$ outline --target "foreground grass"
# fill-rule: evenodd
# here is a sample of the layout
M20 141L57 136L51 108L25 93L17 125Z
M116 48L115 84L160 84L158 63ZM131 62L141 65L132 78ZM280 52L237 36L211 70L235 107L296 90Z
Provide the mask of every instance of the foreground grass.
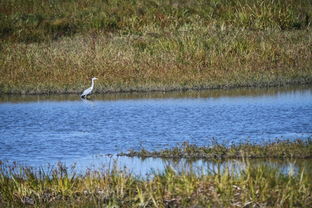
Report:
M196 175L191 172L185 173L176 173L170 166L161 174L155 174L148 180L135 177L125 171L115 168L110 171L94 171L81 175L75 174L75 170L67 168L60 164L46 172L16 165L0 164L0 207L7 207L130 207L312 207L312 188L311 177L303 171L297 174L290 173L282 174L276 169L266 166L251 167L247 162L247 167L238 174L233 172L228 169L221 173L209 173L202 175Z
M229 146L221 145L217 143L211 146L199 146L191 144L185 142L178 146L171 149L167 149L158 151L149 151L144 149L137 151L132 150L127 153L123 153L119 154L120 156L139 157L145 158L148 157L171 158L177 158L200 159L226 159L249 158L266 158L264 159L273 158L281 159L288 158L312 158L312 139L302 140L299 139L294 141L282 140L263 145L251 144L242 144Z
M0 1L0 93L38 94L43 93L79 93L90 84L90 78L94 76L99 78L95 88L97 92L141 91L160 90L173 90L252 86L275 86L289 84L312 83L312 33L311 29L312 3L308 0L295 1L291 0L247 0L232 1L228 0L212 1L142 1L138 0L94 1L81 0L77 1L51 1L44 3L40 0L26 0Z

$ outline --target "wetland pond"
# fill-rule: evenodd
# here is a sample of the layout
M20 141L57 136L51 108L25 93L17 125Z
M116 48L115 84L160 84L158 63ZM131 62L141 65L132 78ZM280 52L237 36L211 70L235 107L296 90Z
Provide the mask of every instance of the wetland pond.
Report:
M199 168L204 166L213 169L219 165L215 163L201 160L192 162L184 160L179 162L154 158L148 158L144 160L137 158L117 157L116 154L133 150L139 150L143 148L152 151L173 147L186 141L199 146L210 145L214 142L227 145L245 143L265 144L276 140L304 138L311 138L312 132L312 86L302 86L298 87L266 88L194 91L158 93L142 93L93 95L92 100L81 100L79 95L35 96L0 96L0 160L38 167L61 162L67 165L77 163L77 168L81 170L88 168L109 167L115 160L118 166L125 166L132 172L138 175L145 174L151 170L162 171L166 165L177 166L183 169L192 166ZM261 161L271 163L285 169L289 168L290 161ZM295 163L296 169L310 164L311 160L306 160ZM239 164L239 161L231 160L231 165ZM230 161L226 161L221 165L226 165Z

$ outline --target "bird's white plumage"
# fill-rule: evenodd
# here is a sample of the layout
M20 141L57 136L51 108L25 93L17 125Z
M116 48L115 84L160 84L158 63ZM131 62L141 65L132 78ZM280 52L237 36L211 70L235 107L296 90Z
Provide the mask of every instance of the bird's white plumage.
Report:
M92 91L94 87L94 81L98 79L94 77L93 79L92 77L92 82L91 87L83 91L82 95L81 93L81 98L85 98L92 93Z

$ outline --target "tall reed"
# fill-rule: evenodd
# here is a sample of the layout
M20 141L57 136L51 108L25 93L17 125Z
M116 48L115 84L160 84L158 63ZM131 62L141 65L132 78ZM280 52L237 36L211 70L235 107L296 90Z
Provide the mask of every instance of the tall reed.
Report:
M0 167L0 206L5 207L99 207L190 207L194 206L215 207L312 207L312 201L311 196L312 190L311 177L303 171L297 174L290 172L285 174L269 166L250 166L247 161L246 168L238 174L229 169L218 173L211 172L206 174L198 175L191 171L179 173L169 166L164 173L154 173L150 179L144 179L136 177L116 167L111 170L101 170L88 172L81 175L61 164L47 172L12 164L2 163Z

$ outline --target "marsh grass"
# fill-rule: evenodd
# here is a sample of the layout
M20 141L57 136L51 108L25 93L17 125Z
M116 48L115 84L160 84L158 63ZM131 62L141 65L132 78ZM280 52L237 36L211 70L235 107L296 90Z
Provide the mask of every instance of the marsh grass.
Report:
M89 171L84 174L78 174L72 169L60 164L46 172L41 169L37 170L27 167L14 164L1 163L0 170L0 207L121 207L241 207L311 207L312 203L311 195L312 191L311 177L303 171L297 174L288 173L283 174L276 169L266 165L251 167L247 161L246 168L238 174L228 169L221 173L210 173L197 175L191 171L179 173L169 167L162 173L154 174L148 179L138 178L116 167L110 170Z
M101 30L108 32L114 32L126 34L143 34L146 32L158 32L150 29L156 28L160 31L169 31L174 28L177 31L195 29L197 21L206 25L214 25L222 28L231 27L236 27L253 30L259 30L276 29L280 30L305 29L311 25L312 5L309 0L240 0L236 1L228 0L215 0L211 1L203 0L193 0L189 1L181 0L176 0L172 1L166 0L151 0L147 1L139 0L128 1L124 0L103 1L101 0L87 1L87 0L70 1L50 0L52 1L32 0L5 0L0 3L1 22L0 27L0 36L11 41L26 42L37 42L59 38L79 33Z
M298 158L303 159L312 158L312 140L308 139L304 140L299 139L294 141L286 140L281 140L263 145L246 143L242 144L228 146L220 144L214 141L212 146L199 146L185 142L170 149L166 149L158 151L149 151L143 148L139 151L130 150L128 153L123 153L119 154L120 156L139 157L144 158L149 157L168 158L172 158L203 159L227 159L250 158L250 159L257 158L263 158L267 159L272 158L278 159L293 158Z
M312 6L309 0L293 1L272 0L258 1L245 0L233 1L226 0L214 1L142 1L138 0L130 1L117 0L113 1L88 1L84 0L68 1L13 0L0 2L0 51L0 92L5 93L38 94L43 93L79 93L90 84L90 77L97 76L96 92L106 92L199 89L207 88L284 85L290 83L311 83L312 77L311 62L312 58L311 17Z
M128 36L109 36L98 34L94 40L92 36L77 36L73 38L66 38L56 42L36 44L6 43L0 57L1 69L0 88L2 93L21 93L25 94L52 93L77 93L90 85L90 77L95 76L99 78L95 88L97 92L147 91L152 90L171 90L194 89L228 87L257 86L277 86L289 83L312 83L311 68L312 53L311 46L311 31L289 32L282 33L274 32L267 34L256 32L229 31L226 35L220 35L220 31L208 30L206 31L156 38L145 36L138 37ZM96 46L92 48L92 41L96 42ZM300 36L306 37L305 42ZM143 51L142 47L146 47Z

